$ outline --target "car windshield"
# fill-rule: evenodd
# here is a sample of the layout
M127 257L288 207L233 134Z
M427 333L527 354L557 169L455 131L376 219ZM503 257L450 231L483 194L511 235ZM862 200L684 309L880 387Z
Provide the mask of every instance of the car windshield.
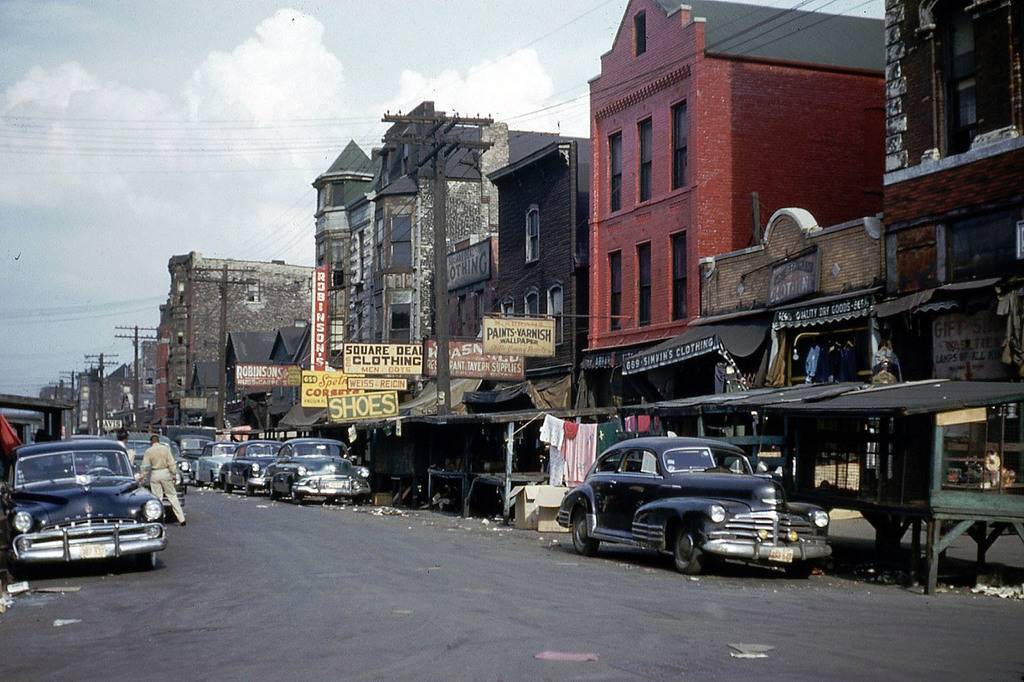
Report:
M42 484L75 479L79 477L131 477L132 473L126 455L119 451L113 450L107 451L88 450L84 451L70 451L26 456L18 459L15 467L14 484L17 489Z
M180 447L184 450L201 450L207 441L208 440L196 438L182 438L180 441Z
M342 457L343 453L341 449L337 444L329 443L296 443L292 445L293 451L293 456L298 457Z
M705 448L685 448L665 451L664 458L666 469L669 473L690 472L701 472L715 467L716 463L710 451Z
M204 456L231 456L237 448L237 445L233 443L215 443L208 446L208 449L204 451Z
M258 443L248 445L243 453L245 457L264 458L268 458L276 456L280 446L276 444L268 444Z

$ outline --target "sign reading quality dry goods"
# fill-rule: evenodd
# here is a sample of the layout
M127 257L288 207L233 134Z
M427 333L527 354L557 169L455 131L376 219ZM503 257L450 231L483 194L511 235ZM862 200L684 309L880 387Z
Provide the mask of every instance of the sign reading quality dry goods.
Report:
M240 363L235 366L235 385L240 388L263 388L300 386L301 370L297 365L288 365L245 363Z
M555 353L554 346L555 323L553 318L510 318L485 316L483 323L483 343L484 352L495 355L514 355L528 357L553 357Z
M384 391L379 392L333 397L329 399L328 406L329 422L344 422L368 419L377 419L396 416L399 414L397 391Z
M343 349L343 362L346 373L370 375L394 375L417 376L422 374L422 346L418 344L377 344L345 343Z
M524 360L522 356L494 355L485 353L481 342L474 340L470 341L450 340L449 345L449 369L451 378L476 378L496 380L520 380L524 378ZM435 376L437 371L437 346L435 340L431 339L427 341L427 356L425 370L426 376Z

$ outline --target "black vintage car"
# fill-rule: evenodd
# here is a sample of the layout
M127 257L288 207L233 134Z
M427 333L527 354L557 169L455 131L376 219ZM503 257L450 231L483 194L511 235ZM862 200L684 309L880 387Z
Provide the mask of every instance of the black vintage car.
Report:
M15 565L37 562L64 562L132 556L143 569L155 566L155 553L166 547L162 505L150 492L136 482L125 448L118 442L104 439L59 441L23 446L16 449L7 479L11 497L6 512L12 533L11 558Z
M601 542L637 546L671 553L677 570L685 574L699 574L707 555L781 567L795 575L809 575L813 561L831 554L827 539L829 515L814 505L787 502L781 484L769 477L754 475L742 449L714 440L687 438L642 438L620 442L604 452L593 465L584 482L568 493L560 506L557 522L571 530L574 549L580 554L594 556Z
M202 455L205 444L214 440L213 438L205 435L183 434L175 436L173 441L177 446L181 454L181 462L189 464L187 470L190 475L184 475L186 472L183 470L183 478L187 484L194 485L199 485L194 475L198 468L198 460Z
M277 460L268 467L269 491L271 499L287 498L299 504L307 497L326 499L348 499L358 503L368 500L371 494L369 482L369 472L366 468L353 465L348 459L347 445L339 441L326 439L305 438L286 441L281 448Z
M258 491L267 490L268 481L267 474L269 466L275 462L282 446L282 442L266 440L252 440L239 444L232 459L221 466L221 476L225 492L232 492L234 488L242 488L247 496L252 496Z

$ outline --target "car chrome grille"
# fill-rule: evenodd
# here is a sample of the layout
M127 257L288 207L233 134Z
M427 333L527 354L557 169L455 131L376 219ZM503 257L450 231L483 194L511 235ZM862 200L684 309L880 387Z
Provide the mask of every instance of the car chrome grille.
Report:
M766 531L768 535L765 539L769 539L773 542L788 538L790 531L795 531L799 539L804 540L813 537L814 531L810 521L802 517L773 511L754 512L737 514L728 519L724 524L725 534L752 539L759 538L762 531Z

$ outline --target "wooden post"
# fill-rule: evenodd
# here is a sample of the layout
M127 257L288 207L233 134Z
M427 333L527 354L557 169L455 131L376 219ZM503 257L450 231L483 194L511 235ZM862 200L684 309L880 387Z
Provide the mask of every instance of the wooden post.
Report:
M934 594L936 590L937 586L939 555L939 535L941 522L933 517L928 519L927 532L927 580L925 590L925 594Z
M920 565L920 558L921 548L920 535L922 522L920 518L915 518L912 523L912 534L910 566L910 584L914 585L918 584Z

